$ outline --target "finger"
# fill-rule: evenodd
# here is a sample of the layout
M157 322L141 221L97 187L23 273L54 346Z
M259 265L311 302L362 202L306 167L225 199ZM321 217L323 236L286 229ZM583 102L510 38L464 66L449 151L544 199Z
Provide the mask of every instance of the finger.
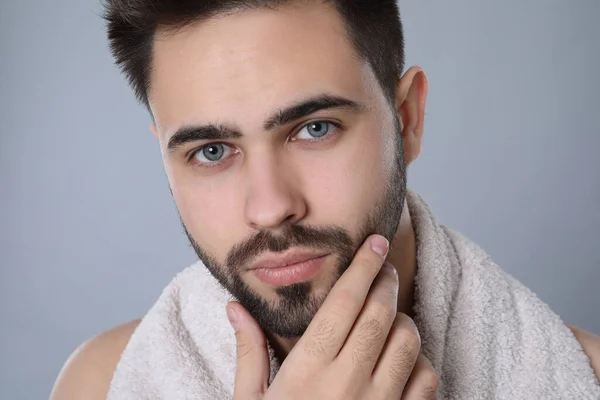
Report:
M235 385L234 400L252 400L261 398L263 393L267 391L270 371L270 364L266 340L263 332L259 325L239 303L235 302L230 302L227 306L227 315L235 331L236 341L237 363L235 379Z
M401 398L403 400L435 400L439 382L437 374L429 360L423 355L420 353L412 373L407 383Z
M376 366L373 371L372 378L373 387L382 392L382 398L399 398L405 387L411 375L419 356L421 343L420 337L417 329L412 319L403 313L398 313L391 328L384 347Z
M370 378L384 346L391 328L396 318L396 313L398 297L398 277L395 269L387 262L377 276L372 286L361 311L342 348L339 353L335 362L345 367L348 372L349 379L360 377Z
M370 287L382 266L389 247L387 239L379 235L371 235L357 251L351 264L334 286L290 355L303 358L304 362L310 364L319 364L330 363L337 355L362 308Z

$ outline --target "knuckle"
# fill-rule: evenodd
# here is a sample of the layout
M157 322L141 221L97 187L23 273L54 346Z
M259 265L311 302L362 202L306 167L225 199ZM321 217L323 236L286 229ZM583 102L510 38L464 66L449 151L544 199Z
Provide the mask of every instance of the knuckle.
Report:
M396 317L395 323L398 334L402 340L408 342L415 347L418 353L421 347L421 338L415 323L410 317L403 313L398 313Z
M236 353L238 361L239 360L245 358L250 354L252 353L253 347L247 341L243 340L238 340L236 348Z
M357 331L357 336L356 341L352 349L352 357L353 367L355 370L359 370L363 368L364 364L370 364L375 362L379 358L380 352L376 349L380 349L385 342L387 337L386 330L380 319L374 318L371 317L359 325Z
M423 391L422 389L423 395L427 398L431 397L433 399L439 387L439 380L437 374L431 369L427 369L423 374L422 381L423 387Z
M427 399L430 400L435 399L439 386L439 379L437 375L433 369L427 368L420 372L416 382L419 386L419 393L423 399Z
M371 320L372 319L382 322L385 322L388 327L389 328L396 317L396 305L391 302L387 301L383 302L377 301L373 301L369 308L368 314L372 316ZM383 329L383 325L380 325L381 329Z
M371 318L360 325L357 342L356 349L357 350L362 352L366 352L374 346L385 341L385 337L382 323L377 319Z
M328 318L324 318L317 321L313 334L308 337L305 347L305 352L310 356L314 358L318 357L335 345L335 337L336 325L333 319Z
M385 336L383 331L381 322L376 319L369 319L360 325L357 334L357 338L355 344L352 349L352 366L354 370L362 370L364 365L367 364L374 363L377 359L379 355L375 350L379 345L385 341Z
M423 400L434 400L436 399L437 389L432 388L428 388L423 391L422 396Z
M420 366L419 378L422 389L422 393L427 399L431 398L435 398L435 394L439 387L439 379L438 375L433 367L431 363L425 356L421 354L418 361Z
M394 380L403 379L410 375L418 358L420 350L420 340L415 330L408 328L408 330L404 324L395 327L396 331L392 339L395 344L394 346L390 346L390 351L392 351L389 372L390 378ZM398 318L396 321L396 325L398 325Z
M321 339L327 339L333 336L335 331L336 325L335 321L329 318L323 318L318 321L315 330L314 337Z
M400 329L398 336L398 340L400 343L399 348L404 352L406 356L412 357L415 361L420 351L420 338L418 334L416 334L414 330L404 329Z
M388 372L390 377L392 381L399 381L407 378L410 374L414 365L412 352L414 351L408 347L406 343L402 343L394 349L391 359L390 366Z

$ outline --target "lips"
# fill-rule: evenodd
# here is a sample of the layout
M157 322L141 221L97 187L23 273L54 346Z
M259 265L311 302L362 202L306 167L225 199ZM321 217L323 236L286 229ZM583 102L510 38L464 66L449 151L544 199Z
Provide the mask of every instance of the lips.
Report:
M301 251L295 251L283 255L266 257L256 262L249 268L250 270L265 269L280 268L301 263L322 257L326 255L326 253L320 253Z
M284 257L266 259L254 264L250 272L264 284L274 287L281 287L307 281L318 274L327 258L327 254L315 258L315 254L298 253Z

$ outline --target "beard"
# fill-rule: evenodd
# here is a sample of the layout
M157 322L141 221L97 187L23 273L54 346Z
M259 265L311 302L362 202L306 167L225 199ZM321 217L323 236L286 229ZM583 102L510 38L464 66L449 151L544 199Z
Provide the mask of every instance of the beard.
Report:
M335 226L320 227L289 224L281 227L279 235L269 230L260 230L254 235L234 246L228 253L225 263L220 263L195 241L182 222L185 233L199 258L218 281L252 316L265 331L283 338L297 338L302 336L333 286L350 265L358 249L370 234L381 234L391 243L397 231L406 196L406 165L399 121L396 116L395 121L396 132L395 139L395 163L386 187L384 196L365 217L355 241L346 229ZM327 290L320 294L313 293L313 283L308 281L275 288L277 301L267 301L257 293L242 279L241 274L254 258L264 252L280 252L294 246L326 251L337 256L333 277Z

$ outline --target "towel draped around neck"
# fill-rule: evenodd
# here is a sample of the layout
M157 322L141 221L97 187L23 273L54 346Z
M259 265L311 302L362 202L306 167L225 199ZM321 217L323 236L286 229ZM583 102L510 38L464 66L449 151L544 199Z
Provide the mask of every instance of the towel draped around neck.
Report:
M600 387L587 356L571 331L555 313L531 291L498 267L480 247L459 233L439 224L425 201L415 192L409 191L407 198L416 238L418 270L415 279L414 319L422 339L422 352L431 362L439 377L438 399L569 399L600 400ZM234 333L225 315L225 305L233 298L213 277L200 260L177 275L145 316L133 334L122 355L111 383L108 400L186 399L211 400L232 399L236 364L236 347ZM276 375L279 365L270 346L271 378Z

